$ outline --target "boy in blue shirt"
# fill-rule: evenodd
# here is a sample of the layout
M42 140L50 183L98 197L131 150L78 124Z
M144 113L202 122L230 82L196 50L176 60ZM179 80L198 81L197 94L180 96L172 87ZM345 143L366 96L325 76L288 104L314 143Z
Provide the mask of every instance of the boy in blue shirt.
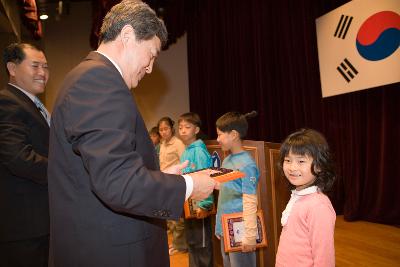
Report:
M196 219L185 219L185 228L189 254L189 267L213 267L212 234L210 212L213 207L213 196L212 193L209 197L197 203L198 207L196 211ZM211 167L212 163L211 157L203 141L197 138L201 125L200 117L195 113L190 112L181 115L178 121L180 138L186 146L186 148L181 157L181 162L188 160L189 162L188 167L187 167L181 171L184 173L190 172L205 168Z
M221 250L224 267L240 267L244 266L249 267L256 266L256 256L255 251L256 247L257 227L256 217L257 207L257 187L259 176L259 172L255 162L248 152L244 151L242 144L242 140L247 133L248 125L246 118L255 116L257 112L252 112L245 115L235 112L228 112L219 118L216 123L218 137L217 139L223 151L229 151L231 154L225 158L222 164L223 168L238 170L247 174L243 178L234 180L221 184L218 201L215 234L221 241ZM242 241L242 251L226 253L224 249L223 233L221 223L221 216L224 214L236 213L243 212L244 225L244 229Z

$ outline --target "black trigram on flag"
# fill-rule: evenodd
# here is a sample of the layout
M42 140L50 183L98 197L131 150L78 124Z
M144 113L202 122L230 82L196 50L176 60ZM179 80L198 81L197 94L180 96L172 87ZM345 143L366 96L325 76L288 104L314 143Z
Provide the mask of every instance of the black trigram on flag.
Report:
M345 58L341 64L337 67L338 72L340 73L347 82L350 82L358 73L357 69L349 62L347 58Z
M353 17L345 16L346 15L341 15L341 17L335 31L334 36L340 38L345 39L347 33L353 19Z

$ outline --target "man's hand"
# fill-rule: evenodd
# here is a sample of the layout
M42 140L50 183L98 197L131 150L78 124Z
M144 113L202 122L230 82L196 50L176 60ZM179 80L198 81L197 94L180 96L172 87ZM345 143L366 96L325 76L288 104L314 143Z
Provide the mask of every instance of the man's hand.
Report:
M169 167L163 170L164 173L171 174L175 174L179 175L182 174L182 169L186 168L190 162L187 160L182 163L175 165Z
M190 176L192 177L193 183L193 190L191 196L192 199L197 200L202 200L206 198L212 193L214 189L217 185L216 181L214 179L210 178L210 176L204 173L191 173Z

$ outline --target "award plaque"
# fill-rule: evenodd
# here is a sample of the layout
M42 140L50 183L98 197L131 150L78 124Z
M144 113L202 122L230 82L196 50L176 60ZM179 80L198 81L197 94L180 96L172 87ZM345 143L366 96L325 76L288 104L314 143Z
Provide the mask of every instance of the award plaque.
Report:
M190 172L184 174L199 173L203 173L208 175L212 178L221 183L227 182L233 180L241 178L245 176L245 173L235 170L225 168L213 167L209 167L211 168L207 168L191 172Z
M242 213L235 213L231 214L222 214L222 226L223 230L224 246L225 252L230 252L241 251L242 241L244 226L243 217ZM256 240L256 248L264 247L267 246L265 227L263 217L263 213L261 209L257 213L257 228L258 228Z

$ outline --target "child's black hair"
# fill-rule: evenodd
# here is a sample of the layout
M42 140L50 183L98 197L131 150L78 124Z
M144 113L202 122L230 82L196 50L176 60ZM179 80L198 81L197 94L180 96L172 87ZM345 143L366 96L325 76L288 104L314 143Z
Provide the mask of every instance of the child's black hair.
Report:
M152 127L149 131L149 135L158 135L160 137L158 126L156 126Z
M299 155L306 155L312 157L313 161L311 165L311 172L316 177L315 182L311 185L316 185L321 191L325 193L329 191L333 185L335 178L335 171L331 153L327 142L324 136L316 130L310 129L300 129L287 137L281 146L280 151L280 158L278 166L283 175L283 165L285 157L290 153L288 152Z
M255 117L257 114L256 110L251 112L244 115L238 112L230 112L226 113L219 118L216 122L216 126L220 131L225 132L231 132L232 130L236 130L239 134L240 135L240 139L242 139L247 135L248 125L247 119L250 118Z
M201 128L201 121L200 116L196 113L192 112L188 112L181 115L178 120L178 124L182 121L186 121L200 128Z
M157 128L159 129L160 125L162 122L166 122L171 129L173 134L175 133L174 127L173 127L175 122L169 117L164 117L160 119L157 124Z

